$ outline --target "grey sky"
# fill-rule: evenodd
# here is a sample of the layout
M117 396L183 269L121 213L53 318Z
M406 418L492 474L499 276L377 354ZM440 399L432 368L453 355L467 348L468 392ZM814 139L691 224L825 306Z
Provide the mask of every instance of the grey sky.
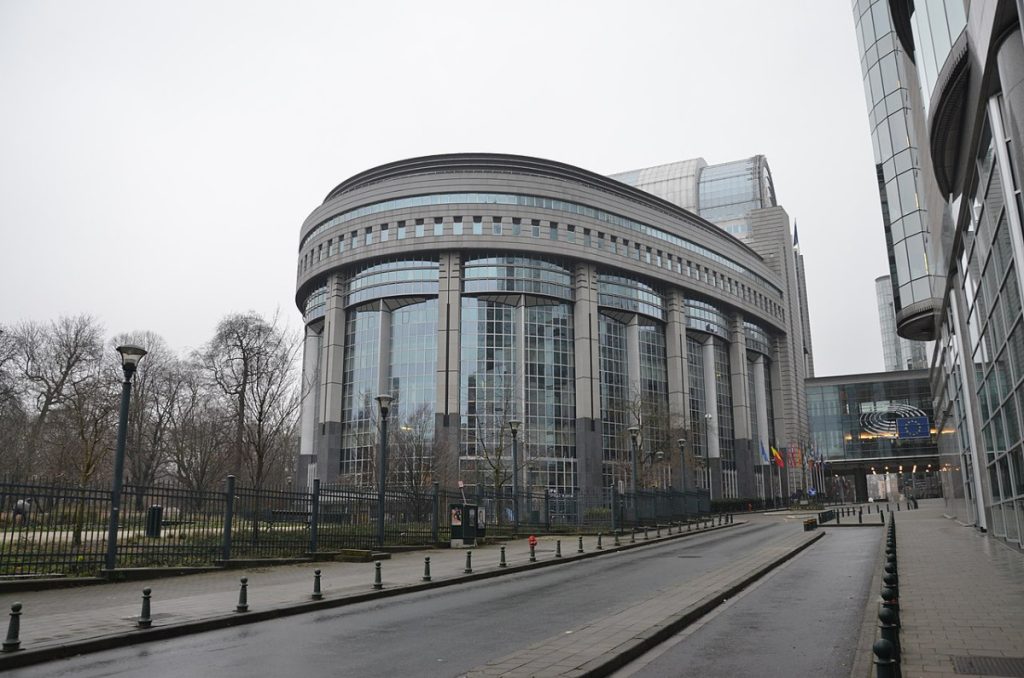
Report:
M0 323L85 312L98 316L110 334L147 328L181 351L207 341L218 319L230 311L280 312L292 328L301 324L293 299L299 225L333 186L358 171L400 158L443 152L483 151L538 155L605 174L699 156L714 164L761 153L769 157L780 202L797 222L807 270L817 374L821 375L883 369L873 280L888 269L849 0L546 2L101 2L0 0Z

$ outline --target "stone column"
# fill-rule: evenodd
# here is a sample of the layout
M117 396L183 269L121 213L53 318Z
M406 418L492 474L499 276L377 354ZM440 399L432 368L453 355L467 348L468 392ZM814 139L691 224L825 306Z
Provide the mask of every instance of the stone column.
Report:
M671 465L672 489L680 491L692 486L692 460L684 460L677 443L679 436L687 438L686 451L691 450L694 441L687 425L688 413L688 370L686 354L686 332L685 301L681 290L673 289L667 296L666 350L668 385L669 423L670 427L667 453L672 461Z
M320 321L306 326L303 347L303 359L300 392L301 403L300 408L300 442L299 461L295 474L295 488L307 488L307 466L316 462L315 443L317 424L317 407L319 395L320 344L323 325Z
M748 370L746 339L742 314L735 314L730 320L730 380L732 393L734 437L734 455L737 478L737 497L747 498L755 496L754 472L757 458L754 449L750 424L750 395L748 391Z
M717 384L715 368L714 341L713 336L707 336L702 347L703 352L705 391L706 414L710 414L711 418L705 417L708 465L710 470L710 482L709 487L711 500L722 500L722 484L719 431L719 419L717 397Z
M446 252L439 255L439 290L438 299L436 379L435 384L436 396L434 461L435 479L443 487L455 486L458 479L460 440L461 336L461 255L457 252Z
M574 356L576 427L576 454L577 484L583 493L591 493L602 486L603 447L601 421L599 323L596 268L593 264L577 263L574 270Z
M346 323L346 314L344 306L344 283L339 275L333 274L328 277L326 306L321 344L319 391L320 395L318 418L321 427L316 441L317 473L323 483L337 482L340 466L344 348Z

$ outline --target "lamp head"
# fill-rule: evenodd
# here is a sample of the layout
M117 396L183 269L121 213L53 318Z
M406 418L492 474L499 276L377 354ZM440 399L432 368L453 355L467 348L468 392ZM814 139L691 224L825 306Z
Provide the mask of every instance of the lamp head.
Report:
M137 367L142 358L147 354L147 351L141 347L133 345L123 345L116 348L117 352L121 354L122 367L125 372L126 376L130 377Z
M640 433L640 428L637 426L631 426L627 429L633 442L635 442L638 440Z
M685 437L681 437L677 439L677 444L679 448L681 453L685 452L686 443L687 441Z
M381 394L375 397L379 406L380 412L383 417L387 417L393 398L390 394Z
M508 421L508 426L510 430L514 439L516 437L522 423L520 420L513 419Z

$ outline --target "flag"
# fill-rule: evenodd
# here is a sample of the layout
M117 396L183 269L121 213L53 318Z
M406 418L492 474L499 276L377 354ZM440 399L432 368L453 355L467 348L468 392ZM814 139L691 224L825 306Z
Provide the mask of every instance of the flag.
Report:
M785 466L784 461L781 455L775 447L770 445L770 449L773 456L776 464L779 468L783 468Z
M762 440L760 443L760 452L762 460L766 464L770 463L770 458L764 447Z

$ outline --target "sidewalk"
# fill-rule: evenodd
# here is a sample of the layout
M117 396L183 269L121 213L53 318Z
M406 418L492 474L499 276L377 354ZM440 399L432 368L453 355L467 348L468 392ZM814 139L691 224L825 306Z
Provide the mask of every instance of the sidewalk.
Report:
M444 586L471 578L485 578L533 567L544 567L579 558L595 557L615 550L613 537L602 537L603 550L597 550L597 536L583 536L583 554L579 554L577 536L541 536L536 549L537 563L529 563L529 548L526 538L505 543L507 568L499 568L500 544L471 549L471 574L465 573L467 551L463 549L432 549L394 554L381 564L383 591L374 590L375 563L325 562L231 570L176 577L0 595L0 633L6 632L11 606L16 602L23 604L20 622L21 651L0 654L0 670L90 651L190 633L342 605L419 588ZM660 539L652 528L647 541L639 532L634 543L624 536L621 548L633 548L699 533L680 527L670 535L663 526ZM151 613L153 628L143 631L135 625L141 611L142 589L152 588ZM248 577L248 613L236 613L241 577ZM322 601L312 601L314 569L321 569ZM425 556L430 558L431 582L423 582ZM560 539L562 559L554 557ZM730 529L730 525L708 529Z
M902 669L904 678L917 678L921 676L1024 676L1024 555L981 533L944 516L944 505L941 499L921 500L919 510L895 512L901 624ZM866 611L865 630L874 630L866 640L863 635L853 676L859 678L870 675L871 644L877 637L877 589ZM882 557L879 553L879 570L872 586L879 587Z

